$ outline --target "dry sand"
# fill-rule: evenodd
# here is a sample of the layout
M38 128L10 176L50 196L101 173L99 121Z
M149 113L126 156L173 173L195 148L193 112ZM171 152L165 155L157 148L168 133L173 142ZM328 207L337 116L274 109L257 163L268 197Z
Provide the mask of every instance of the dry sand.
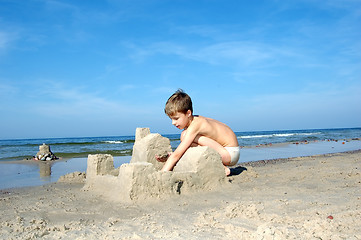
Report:
M95 196L90 192L82 190L83 184L56 183L39 187L5 190L0 190L0 208L1 212L0 239L7 239L186 239L361 239L361 151L297 158L241 165L235 169L238 174L228 178L230 182L221 190L214 192L200 192L187 195L181 195L166 199L155 199L151 201L128 204L111 202Z

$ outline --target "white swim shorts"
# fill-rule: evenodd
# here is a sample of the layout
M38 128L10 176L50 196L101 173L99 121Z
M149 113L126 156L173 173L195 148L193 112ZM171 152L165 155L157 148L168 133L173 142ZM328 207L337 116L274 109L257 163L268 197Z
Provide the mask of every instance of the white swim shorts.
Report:
M237 164L238 161L240 156L240 148L238 147L225 147L225 148L229 153L231 157L231 161L229 165L229 166L233 166L233 165Z

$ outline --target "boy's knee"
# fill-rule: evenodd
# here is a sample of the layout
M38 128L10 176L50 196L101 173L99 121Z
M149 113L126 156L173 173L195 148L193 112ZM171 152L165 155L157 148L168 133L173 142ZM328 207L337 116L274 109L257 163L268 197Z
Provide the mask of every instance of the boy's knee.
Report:
M231 157L229 153L227 152L229 151L224 150L226 151L222 153L221 156L223 165L228 166L231 164Z

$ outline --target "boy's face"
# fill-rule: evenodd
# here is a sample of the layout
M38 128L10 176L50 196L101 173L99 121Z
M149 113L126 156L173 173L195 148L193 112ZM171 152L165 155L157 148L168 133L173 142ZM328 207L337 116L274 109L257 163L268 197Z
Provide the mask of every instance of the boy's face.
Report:
M176 126L179 129L184 129L188 127L190 123L191 116L191 112L189 109L186 114L179 112L171 116L169 116L172 121L172 125Z

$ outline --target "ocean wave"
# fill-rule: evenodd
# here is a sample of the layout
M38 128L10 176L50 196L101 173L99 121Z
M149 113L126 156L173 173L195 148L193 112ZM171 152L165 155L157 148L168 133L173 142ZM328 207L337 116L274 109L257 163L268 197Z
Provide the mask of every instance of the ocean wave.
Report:
M123 141L104 141L104 143L115 144L121 144L125 142Z
M80 152L82 151L76 152L54 152L55 155L59 158L67 159L69 158L73 158L86 157L90 154L109 154L113 156L131 156L132 154L132 149L125 149L123 150L100 150L88 151ZM0 157L0 161L9 161L16 160L31 159L34 157L31 155L27 155L25 154L23 155L20 154L16 156L2 157Z
M300 136L308 136L321 134L321 132L316 132L314 133L282 133L274 134L258 135L254 135L238 136L239 139L259 138L266 138L279 137L283 137Z
M109 154L113 156L125 156L132 155L132 149L125 149L123 150L100 150L88 151L80 152L62 153L55 153L56 157L69 158L82 157L86 157L90 154Z
M38 144L30 144L24 143L26 144L2 144L1 143L0 148L13 147L36 147L42 144L36 143Z
M109 144L116 144L131 143L129 144L136 142L133 140L121 140L123 141L117 140L111 140L107 141L97 141L77 142L55 142L47 141L35 143L31 143L7 144L1 144L0 147L38 147L38 146L43 144L44 143L51 146L81 146L90 145Z

